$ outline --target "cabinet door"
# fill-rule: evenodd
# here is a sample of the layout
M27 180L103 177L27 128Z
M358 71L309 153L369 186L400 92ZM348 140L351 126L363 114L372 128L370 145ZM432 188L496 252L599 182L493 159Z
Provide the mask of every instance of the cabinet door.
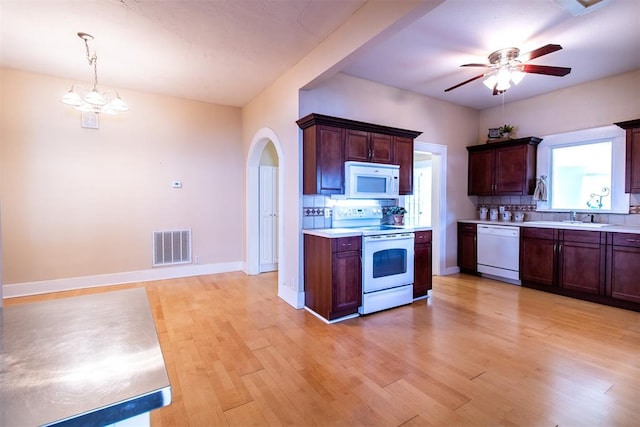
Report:
M318 162L316 170L317 188L316 194L344 194L344 162L343 139L343 130L341 129L324 126L320 126L319 133L319 142L317 152Z
M600 244L589 243L569 242L564 241L559 247L559 276L558 281L561 288L599 295L604 293L604 246L602 249Z
M413 163L414 147L414 141L412 138L395 136L393 139L393 147L394 151L393 158L393 163L399 165L399 195L408 195L413 194L413 177L414 167Z
M333 253L332 270L332 308L329 316L329 320L344 316L350 314L357 313L358 308L361 304L362 297L361 274L361 264L360 251L346 251Z
M393 137L389 135L374 133L370 133L370 162L390 164L394 161L392 142Z
M413 294L414 299L427 295L428 290L432 289L432 245L430 241L429 243L419 244L415 245L414 275Z
M522 145L512 147L500 148L495 151L495 171L494 194L499 195L527 195L527 186L525 174L526 168L526 151L528 146Z
M555 276L556 242L553 229L545 229L523 228L520 243L520 278L522 282L529 282L541 285L550 286L556 286Z
M611 233L613 241L610 247L608 263L609 281L607 288L608 292L612 298L640 303L640 235L624 233Z
M473 273L477 272L477 248L476 250L477 238L476 225L474 224L458 223L458 265L461 271L464 271Z
M625 193L640 193L640 128L626 129L626 158Z
M366 162L370 161L369 133L368 132L353 130L345 130L345 160L350 161L359 161Z
M469 152L468 179L468 195L488 196L493 194L493 186L494 180L493 176L494 172L494 150L484 150L486 151Z

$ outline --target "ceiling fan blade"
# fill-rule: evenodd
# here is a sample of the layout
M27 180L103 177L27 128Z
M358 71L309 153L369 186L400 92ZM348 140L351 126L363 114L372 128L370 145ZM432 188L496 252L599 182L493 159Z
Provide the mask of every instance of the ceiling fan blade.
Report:
M485 76L488 73L483 73L465 81L458 84L449 88L444 90L446 92L450 91L459 87L466 84L481 78Z
M571 68L539 65L525 64L523 67L522 71L529 73L548 75L561 77L566 75L571 72Z
M471 63L467 64L460 65L460 67L487 67L485 68L491 67L491 64L472 63Z
M534 50L522 55L518 55L518 60L523 61L521 62L526 62L539 57L555 52L562 49L562 46L557 44L548 44L546 45Z

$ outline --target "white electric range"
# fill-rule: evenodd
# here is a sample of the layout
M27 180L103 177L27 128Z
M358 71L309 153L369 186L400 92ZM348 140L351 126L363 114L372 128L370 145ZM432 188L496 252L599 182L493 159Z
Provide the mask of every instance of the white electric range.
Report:
M333 229L347 229L362 232L362 305L359 309L359 314L367 314L413 302L414 264L414 230L403 226L382 225L383 209L379 206L356 206L342 207L335 207L333 214Z

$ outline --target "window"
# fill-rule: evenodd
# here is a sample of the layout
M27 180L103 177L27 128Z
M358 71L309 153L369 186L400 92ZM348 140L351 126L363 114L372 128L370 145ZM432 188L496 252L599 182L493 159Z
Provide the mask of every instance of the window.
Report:
M608 213L628 213L629 197L624 191L624 176L625 146L624 131L616 126L597 128L546 136L538 148L538 177L547 175L548 201L538 201L538 211L570 211L589 212L598 211Z
M552 187L550 192L552 209L566 209L570 210L583 209L594 209L611 210L611 199L610 195L612 163L612 141L608 141L553 147L551 149L551 167Z

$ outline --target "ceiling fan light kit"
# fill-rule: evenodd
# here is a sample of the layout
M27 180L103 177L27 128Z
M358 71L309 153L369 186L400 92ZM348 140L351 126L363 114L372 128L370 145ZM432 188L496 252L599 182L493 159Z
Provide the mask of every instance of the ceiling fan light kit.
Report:
M561 45L553 44L548 44L532 51L524 55L520 55L520 50L515 47L511 47L498 50L492 53L488 56L489 64L472 63L460 65L463 67L482 67L490 69L486 72L446 89L445 93L471 82L481 78L487 77L482 83L492 91L494 96L503 93L510 88L512 83L516 85L522 81L526 73L533 73L561 77L570 73L571 68L528 64L527 62L536 58L562 49Z
M118 114L129 110L128 106L122 99L117 91L109 90L103 93L98 91L97 56L95 52L91 54L88 43L94 37L89 34L82 32L76 33L85 43L87 62L93 67L94 75L94 82L91 90L86 90L79 84L73 84L68 92L61 98L61 102L83 112L113 114Z

